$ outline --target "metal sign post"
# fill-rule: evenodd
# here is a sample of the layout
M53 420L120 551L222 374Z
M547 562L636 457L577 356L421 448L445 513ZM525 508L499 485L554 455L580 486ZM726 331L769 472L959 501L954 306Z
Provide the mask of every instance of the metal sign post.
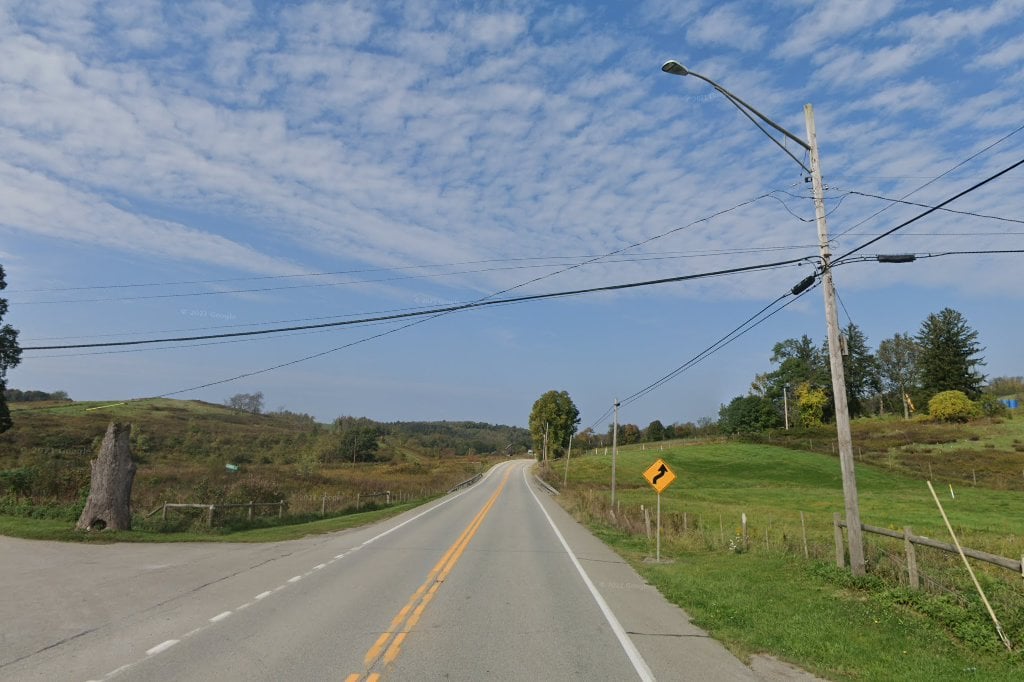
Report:
M660 535L661 495L664 490L667 489L676 478L676 476L663 460L659 459L644 472L644 477L655 490L657 494L656 531L656 554L655 561L660 564Z

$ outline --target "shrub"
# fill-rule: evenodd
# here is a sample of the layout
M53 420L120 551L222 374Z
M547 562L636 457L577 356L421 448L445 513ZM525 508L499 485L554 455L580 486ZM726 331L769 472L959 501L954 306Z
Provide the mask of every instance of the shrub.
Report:
M975 417L979 416L979 409L961 390L942 391L930 399L928 404L930 419L946 422L966 422Z
M978 399L975 404L982 415L989 417L1004 417L1008 415L1009 409L1001 400L990 394L984 393Z

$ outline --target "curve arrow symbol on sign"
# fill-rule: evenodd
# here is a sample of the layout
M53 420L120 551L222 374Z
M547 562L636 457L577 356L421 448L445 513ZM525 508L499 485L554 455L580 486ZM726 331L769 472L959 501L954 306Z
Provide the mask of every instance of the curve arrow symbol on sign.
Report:
M668 472L667 466L663 462L658 470L658 473L653 477L652 482L651 480L652 485L656 485L659 480Z

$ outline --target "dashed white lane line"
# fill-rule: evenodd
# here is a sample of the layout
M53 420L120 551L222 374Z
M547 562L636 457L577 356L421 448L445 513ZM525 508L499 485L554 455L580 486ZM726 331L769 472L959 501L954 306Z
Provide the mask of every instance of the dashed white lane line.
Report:
M324 563L318 564L310 571L303 575L295 576L283 584L255 596L253 601L241 604L233 611L240 611L253 605L257 602L284 588L289 584L295 583L316 570L320 570L354 552L394 532L412 522L465 494L469 488L419 513L399 524L338 555ZM146 651L146 656L153 656L163 652L178 644L181 640L172 638ZM133 667L136 663L129 663L118 668L104 676L103 680L108 680ZM226 611L209 619L210 624L219 622L229 617L234 612ZM193 629L181 638L188 638L204 630L207 626ZM489 477L496 467L492 467L485 475L485 479Z
M180 642L180 640L172 639L157 645L146 651L146 656L152 656L163 652Z

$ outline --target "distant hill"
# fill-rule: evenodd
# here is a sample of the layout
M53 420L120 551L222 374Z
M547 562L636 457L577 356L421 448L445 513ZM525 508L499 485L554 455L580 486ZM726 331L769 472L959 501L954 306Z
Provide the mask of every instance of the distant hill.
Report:
M171 461L234 463L291 464L307 453L323 451L317 447L330 438L335 426L318 422L309 415L285 411L254 415L212 403L166 399L153 399L121 403L42 401L11 403L14 427L0 436L0 469L47 463L85 465L95 454L107 425L112 420L133 422L132 446L137 459L154 462ZM382 423L359 419L374 425L379 435L375 459L385 461L408 458L505 453L511 444L511 451L521 455L529 445L529 432L523 428L462 421Z

